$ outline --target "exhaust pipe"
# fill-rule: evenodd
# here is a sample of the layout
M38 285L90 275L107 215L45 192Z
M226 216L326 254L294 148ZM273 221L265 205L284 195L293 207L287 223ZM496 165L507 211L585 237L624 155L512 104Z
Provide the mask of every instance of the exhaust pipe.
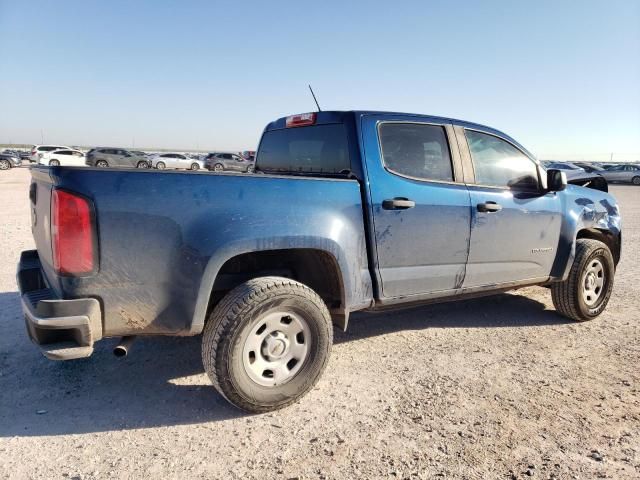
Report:
M128 352L136 338L136 336L123 336L120 341L113 351L114 355L119 358L127 356Z

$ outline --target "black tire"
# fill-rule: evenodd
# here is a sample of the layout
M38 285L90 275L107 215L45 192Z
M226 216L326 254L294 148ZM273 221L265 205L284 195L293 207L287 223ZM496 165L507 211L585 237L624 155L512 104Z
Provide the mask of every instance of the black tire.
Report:
M139 161L136 166L136 168L143 169L147 169L149 168L149 164L145 161Z
M578 239L576 243L576 255L568 277L565 281L552 284L551 289L553 303L558 313L564 316L577 321L586 321L594 319L603 312L607 305L613 289L615 267L613 257L607 245L599 241L591 239ZM604 282L596 302L592 305L587 305L582 291L587 280L588 268L598 260L603 268Z
M9 160L3 159L1 160L0 161L0 170L9 170L12 166L11 162Z
M191 164L190 170L195 171L199 170L200 169L200 165L197 163L195 162Z
M96 163L96 167L102 168L106 168L109 166L107 161L103 160L98 160Z
M635 185L640 185L640 176L634 176L632 179L632 183Z
M49 166L59 166L60 164L60 162L59 161L54 159L55 160L50 160L49 162Z
M256 413L272 411L289 405L297 401L314 387L327 365L333 340L333 331L330 315L322 299L310 288L298 282L283 277L262 277L243 283L227 294L213 310L204 329L202 344L202 358L204 367L214 386L229 402L241 409ZM256 383L248 374L243 361L243 348L248 337L266 315L284 311L303 317L309 329L308 352L298 371L285 384L266 386Z
M216 171L224 171L224 166L222 164L218 163L217 163L213 166L213 170Z
M166 168L166 164L165 163L160 161L156 163L156 168L162 170Z

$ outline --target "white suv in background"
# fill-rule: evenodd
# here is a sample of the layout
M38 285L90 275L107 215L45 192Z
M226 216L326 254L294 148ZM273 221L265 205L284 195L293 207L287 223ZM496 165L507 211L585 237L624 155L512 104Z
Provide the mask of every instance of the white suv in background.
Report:
M29 161L32 162L39 163L40 158L45 154L54 151L63 149L70 150L70 147L57 145L34 145L31 150L31 154L29 157Z
M60 149L49 152L45 152L40 158L38 162L43 165L56 166L80 166L84 167L86 158L84 153L78 150L70 149Z

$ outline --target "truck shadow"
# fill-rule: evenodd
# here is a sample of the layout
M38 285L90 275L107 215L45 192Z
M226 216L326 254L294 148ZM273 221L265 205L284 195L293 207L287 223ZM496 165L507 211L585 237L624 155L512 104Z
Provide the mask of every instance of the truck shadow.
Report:
M0 437L80 434L85 433L216 422L242 417L248 415L230 406L214 389L203 371L200 355L200 337L170 338L141 338L136 341L128 358L116 359L111 351L116 342L112 339L99 342L91 358L70 362L53 362L45 359L29 341L25 333L18 294L3 292L0 298ZM336 332L336 344L403 330L435 328L464 328L529 327L565 323L564 319L545 309L542 303L516 295L505 294L488 298L413 308L393 312L355 315L347 333Z

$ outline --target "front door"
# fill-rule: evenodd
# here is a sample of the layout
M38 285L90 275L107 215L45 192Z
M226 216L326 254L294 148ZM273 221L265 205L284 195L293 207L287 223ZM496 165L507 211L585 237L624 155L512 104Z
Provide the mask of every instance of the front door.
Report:
M451 126L428 117L396 115L371 115L363 117L362 125L368 181L370 192L370 204L377 257L377 275L382 288L382 298L389 298L453 292L460 287L464 279L470 232L470 211L469 194L461 179L458 153Z
M458 139L467 143L459 147L469 149L475 177L475 184L469 184L472 214L470 248L464 287L481 287L543 278L549 276L557 251L562 220L562 201L556 193L544 193L541 187L539 170L535 162L508 140L487 132L465 129L464 136Z

